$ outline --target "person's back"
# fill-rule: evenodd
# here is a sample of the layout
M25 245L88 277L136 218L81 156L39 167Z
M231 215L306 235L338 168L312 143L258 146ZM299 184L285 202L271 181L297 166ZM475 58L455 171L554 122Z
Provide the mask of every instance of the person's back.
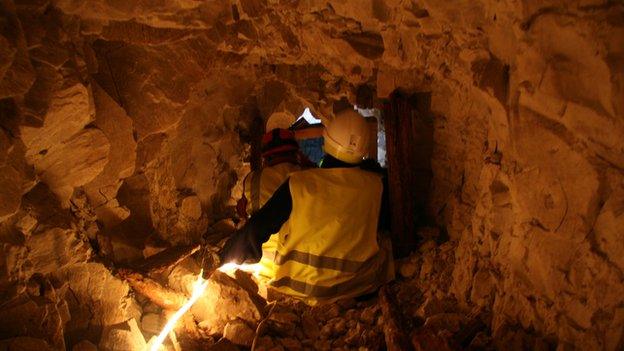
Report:
M281 231L275 262L277 266L275 280L270 284L280 291L303 299L312 304L321 301L325 302L340 298L353 297L374 291L377 287L377 282L384 281L388 270L386 252L380 249L377 239L377 225L381 202L382 186L380 175L357 168L331 168L302 171L292 174L289 181L290 190L292 197L292 211L289 221Z

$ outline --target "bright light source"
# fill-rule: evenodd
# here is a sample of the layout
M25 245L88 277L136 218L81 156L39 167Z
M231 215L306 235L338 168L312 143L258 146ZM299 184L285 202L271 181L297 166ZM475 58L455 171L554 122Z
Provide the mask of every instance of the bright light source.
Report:
M191 297L168 321L165 326L152 345L149 351L158 351L164 340L167 336L173 329L178 321L191 307L201 296L207 287L208 281L203 279L202 275L204 270L201 270L199 274L198 279L194 282L193 287L193 291Z
M233 262L230 262L225 264L218 268L218 270L228 275L232 276L236 270L240 270L246 272L251 273L255 276L259 275L260 267L259 263L249 264L237 264Z
M303 113L297 120L304 118L310 125L319 124L321 124L321 119L318 119L314 117L311 113L309 108L306 107Z

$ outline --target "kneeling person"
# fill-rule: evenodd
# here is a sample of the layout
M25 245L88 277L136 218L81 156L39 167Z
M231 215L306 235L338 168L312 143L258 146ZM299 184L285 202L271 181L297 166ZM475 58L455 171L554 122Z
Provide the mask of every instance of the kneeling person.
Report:
M370 129L363 117L353 110L348 110L339 114L326 129L324 149L326 154L320 169L313 169L292 173L286 182L282 184L264 206L253 215L247 223L228 240L221 253L224 262L258 261L261 256L261 245L273 233L279 231L275 264L275 277L270 283L276 290L302 299L310 304L334 301L341 298L353 297L373 292L382 284L393 278L391 249L380 242L377 233L383 188L381 175L361 168L368 149Z

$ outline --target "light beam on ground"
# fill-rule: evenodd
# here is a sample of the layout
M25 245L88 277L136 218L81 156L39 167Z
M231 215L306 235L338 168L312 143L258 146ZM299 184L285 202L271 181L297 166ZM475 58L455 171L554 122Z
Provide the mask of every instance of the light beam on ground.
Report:
M193 285L193 289L192 294L188 301L169 319L165 326L152 345L149 351L158 351L167 336L173 329L178 321L191 307L201 296L207 287L208 281L203 279L203 270L201 270L197 279Z

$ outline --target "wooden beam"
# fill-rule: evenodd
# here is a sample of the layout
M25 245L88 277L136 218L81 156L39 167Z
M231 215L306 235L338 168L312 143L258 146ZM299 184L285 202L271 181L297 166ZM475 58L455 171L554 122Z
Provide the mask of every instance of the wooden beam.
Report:
M383 114L386 136L386 160L387 158L392 240L395 257L404 257L417 247L418 239L416 235L418 226L425 224L428 220L426 213L430 183L432 175L430 162L433 143L433 129L431 120L427 110L427 94L418 95L409 97L397 92L391 95L390 99L384 103Z
M183 306L187 299L183 294L174 291L168 288L164 287L160 284L152 279L145 276L140 273L132 271L128 269L120 269L118 272L119 277L124 280L127 281L134 291L144 296L161 308L169 310L177 310Z
M401 312L395 303L394 298L387 285L380 289L379 294L379 300L384 321L383 328L387 351L407 351L414 350L410 342L407 333L401 328L404 324L402 314Z

